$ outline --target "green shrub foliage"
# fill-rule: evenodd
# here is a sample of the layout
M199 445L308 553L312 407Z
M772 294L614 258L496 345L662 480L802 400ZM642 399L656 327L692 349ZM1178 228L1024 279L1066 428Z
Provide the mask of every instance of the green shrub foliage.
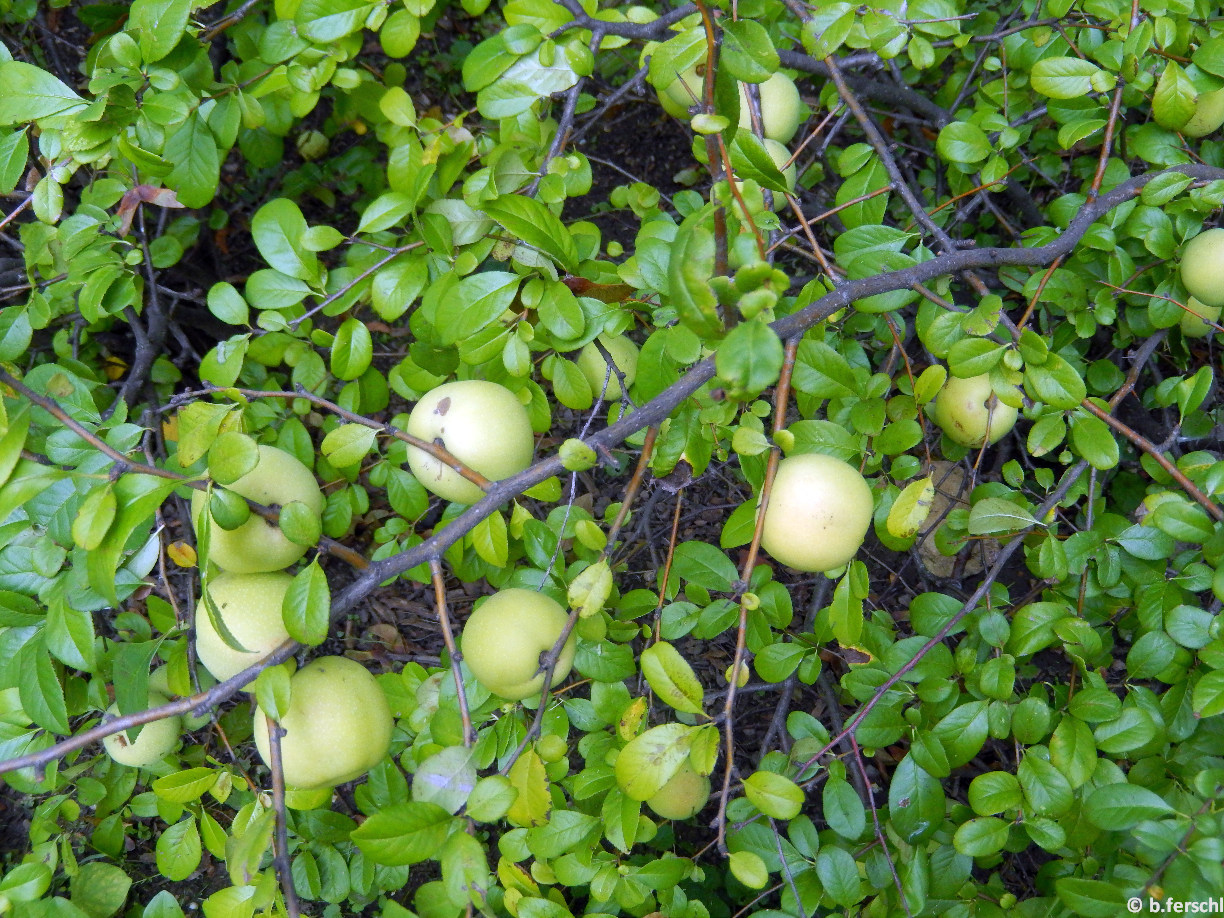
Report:
M610 0L239 0L0 1L0 915L108 918L575 916L1120 916L1135 902L1205 903L1224 889L1224 482L1215 326L1186 333L1187 275L1205 304L1224 297L1224 264L1180 265L1187 242L1218 223L1224 202L1224 26L1211 0L971 0L614 2ZM292 704L292 667L321 654L347 654L375 674L395 720L389 756L335 792L284 787L274 725L267 768L252 743L254 705L274 722ZM239 645L208 594L210 546L257 514L304 550L281 610L290 640L230 681L199 681L192 617L206 614L224 642ZM815 575L787 568L758 547L778 460L827 453L863 473L875 506L867 539L848 565ZM566 630L538 665L550 673L571 630L575 649L552 688L516 702L496 697L463 665L456 638L478 599L511 588L543 591L570 611ZM456 379L497 382L524 406L536 441L530 467L494 482L465 467L438 441L405 433L413 404ZM999 443L972 450L942 435L930 406L949 376L990 380L986 410L1020 414ZM263 445L304 462L325 496L264 505L225 487L255 469ZM145 768L112 760L101 738L172 718L188 732ZM469 506L435 498L407 467L409 449L430 450L485 495ZM602 363L621 334L639 348L635 374ZM842 537L814 524L803 540Z

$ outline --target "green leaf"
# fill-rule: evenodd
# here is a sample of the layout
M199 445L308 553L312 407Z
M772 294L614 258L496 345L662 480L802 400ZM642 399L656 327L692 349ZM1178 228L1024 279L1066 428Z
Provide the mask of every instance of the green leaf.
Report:
M1034 90L1043 95L1056 99L1076 99L1087 95L1093 90L1092 77L1101 70L1098 66L1087 60L1074 57L1051 57L1035 62L1031 72L1031 82Z
M168 879L174 882L183 881L198 868L202 855L202 846L195 817L189 815L164 830L158 837L155 847L156 860L158 871Z
M1055 408L1070 409L1078 406L1087 394L1086 386L1081 376L1069 363L1056 353L1050 353L1045 363L1040 365L1027 365L1025 371L1026 388L1038 399Z
M244 326L249 324L249 308L242 296L233 285L227 282L220 282L213 285L208 292L207 301L210 312L217 318L228 325Z
M866 814L864 806L856 791L846 780L831 776L826 782L822 794L823 810L825 819L831 829L839 835L849 841L854 841L861 837L866 828Z
M48 651L68 667L92 673L95 665L95 631L92 617L89 613L71 608L62 598L54 598L49 602L45 629Z
M0 360L7 361L16 360L27 351L32 340L33 330L28 310L16 307L10 307L0 314Z
M677 546L673 559L673 572L684 580L712 591L727 592L738 578L738 573L735 566L723 552L706 542L690 541Z
M1116 467L1120 457L1119 447L1109 426L1098 417L1078 411L1072 417L1070 433L1072 445L1075 451L1095 468L1101 470L1106 470Z
M640 660L642 673L660 699L677 710L692 714L703 714L704 690L691 666L673 646L665 641L658 641L642 652Z
M35 724L53 733L66 734L70 732L64 691L46 647L45 639L41 635L26 642L18 652L14 661L18 678L18 688L21 706Z
M172 894L167 890L162 890L151 898L141 914L141 918L185 918L184 913Z
M620 751L615 764L617 783L629 798L644 801L655 795L677 772L690 753L693 728L680 723L668 723L651 728L633 739Z
M1029 805L1030 812L1056 818L1066 813L1073 803L1073 794L1068 780L1048 761L1029 753L1022 760L1017 768L1017 777Z
M1018 781L1014 775L1008 772L988 772L974 778L969 787L968 798L973 811L979 815L991 815L1019 809L1023 802L1022 792Z
M765 815L775 819L788 820L795 818L802 809L806 796L801 788L785 776L768 771L757 771L744 780L744 791L749 801Z
M149 64L162 60L176 47L186 31L192 6L191 0L134 0L129 10L128 29L138 33L141 52L144 63Z
M259 449L253 438L237 431L227 431L218 435L208 450L208 463L210 476L220 485L230 485L254 470L259 463Z
M1050 761L1067 779L1073 789L1077 789L1087 783L1095 771L1098 762L1094 737L1088 726L1079 718L1068 715L1064 717L1049 740Z
M1055 881L1055 889L1058 900L1075 914L1087 918L1112 918L1125 913L1124 908L1125 894L1123 889L1110 882L1077 877L1064 877Z
M320 644L326 639L330 624L330 592L326 576L316 558L311 564L296 574L283 599L282 613L286 629L294 640L309 646Z
M718 315L717 300L709 282L713 272L715 251L714 235L707 223L712 217L707 207L685 217L670 247L670 259L668 265L668 284L681 324L702 337L716 335L723 325Z
M435 857L450 831L454 818L443 808L434 803L416 801L385 806L367 818L365 822L351 833L351 839L363 853L375 863L390 866L410 865Z
M287 539L295 544L309 548L317 545L322 535L322 521L319 513L302 501L295 500L283 505L280 510L278 522L280 529Z
M10 60L0 64L0 86L4 86L4 92L0 96L0 126L22 124L57 115L68 115L86 108L86 101L49 73L31 64Z
M374 445L376 433L373 429L359 424L345 424L328 433L320 445L321 454L335 467L342 468L357 465L369 452Z
M1224 712L1224 670L1214 670L1203 675L1194 688L1192 699L1193 708L1196 715L1201 718L1212 717Z
M513 303L521 280L517 275L505 272L490 271L478 273L464 278L458 282L448 300L445 314L439 313L434 320L439 344L445 346L460 342L486 328L499 318Z
M1126 783L1116 783L1100 787L1091 792L1084 801L1084 812L1090 822L1103 830L1126 831L1143 821L1154 819L1173 812L1174 808L1160 796L1149 789Z
M499 512L494 512L480 522L472 529L471 536L472 544L478 556L488 563L496 567L505 567L508 559L508 533L504 516Z
M1152 111L1155 120L1160 126L1173 130L1181 129L1195 115L1197 91L1182 67L1175 61L1169 60L1157 82L1153 96Z
M294 17L299 36L317 44L326 46L361 29L374 5L366 0L303 0Z
M895 771L889 789L889 813L894 827L905 841L911 844L931 836L943 825L945 807L945 797L940 783L916 764L911 755L905 755Z
M82 503L72 524L73 541L81 548L89 551L98 547L104 539L117 514L118 504L112 485L108 483L91 491ZM0 473L0 482L5 476Z
M217 784L218 772L210 768L196 767L155 779L151 788L158 797L171 803L185 804L196 800Z
M728 864L732 874L740 883L751 889L761 889L765 887L769 879L768 867L760 856L754 852L745 850L730 853L728 860Z
M0 139L0 194L9 194L16 188L25 171L29 148L28 136L24 130L17 130Z
M974 124L966 122L952 122L941 129L937 142L937 150L944 159L950 162L971 165L985 160L993 150L988 136L981 128Z
M753 664L759 676L767 682L776 683L782 682L790 676L810 650L806 645L790 642L778 642L766 646L756 654Z
M817 856L815 869L826 894L832 898L837 904L847 909L859 902L863 895L858 865L854 857L843 848L835 846L822 846Z
M343 322L337 332L332 345L330 357L332 373L339 379L347 381L356 379L362 375L371 364L373 353L372 337L366 325L358 319L351 317Z
M415 801L435 804L452 814L457 813L467 803L477 784L477 775L474 749L451 745L421 761L413 777L412 784L412 796Z
M256 699L260 712L254 716L266 716L275 721L281 720L291 705L292 691L289 671L285 665L267 667L260 673L255 682L254 689Z
M480 908L485 904L492 879L489 870L484 844L475 837L463 832L455 832L448 838L439 856L444 885L452 902L471 902Z
M975 857L986 857L1000 852L1006 844L1009 834L1009 823L993 816L971 818L956 829L953 839L953 845L960 854Z
M90 861L80 865L70 882L70 895L72 904L91 918L110 918L118 913L127 900L132 881L120 867L99 861Z
M204 118L196 110L170 135L165 144L164 157L173 167L165 179L166 185L176 191L178 200L186 208L202 208L212 201L219 187L221 160L215 136Z
M300 209L296 203L286 198L277 198L262 206L252 218L251 231L256 247L269 266L287 276L311 283L318 279L318 261L314 254L305 250L301 243L308 227Z
M363 211L357 230L358 233L372 233L382 231L398 224L414 210L414 199L403 192L392 191L383 194L373 200Z
M777 382L784 359L784 349L778 335L765 321L762 316L738 325L728 334L716 353L715 364L719 378L727 387L734 398L751 397Z
M567 272L578 273L578 257L577 248L572 236L556 215L546 206L535 199L519 195L504 195L480 205L480 209L514 237L550 256Z
M1017 532L1032 526L1036 522L1027 508L1007 499L991 497L981 500L974 504L970 512L968 527L969 534L975 536Z
M723 37L719 62L733 78L744 82L757 83L765 82L779 67L779 57L764 26L754 20L745 18L734 21L723 21Z

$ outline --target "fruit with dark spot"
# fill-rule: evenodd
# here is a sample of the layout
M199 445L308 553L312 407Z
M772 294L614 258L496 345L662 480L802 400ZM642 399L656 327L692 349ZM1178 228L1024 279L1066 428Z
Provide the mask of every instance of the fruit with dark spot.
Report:
M429 392L414 407L406 427L407 433L426 441L438 443L469 468L494 481L510 477L527 468L533 457L534 438L527 412L515 393L498 384L480 380L467 380L444 384ZM411 445L407 450L410 469L427 489L446 500L466 504L474 503L484 495L482 489L433 456Z

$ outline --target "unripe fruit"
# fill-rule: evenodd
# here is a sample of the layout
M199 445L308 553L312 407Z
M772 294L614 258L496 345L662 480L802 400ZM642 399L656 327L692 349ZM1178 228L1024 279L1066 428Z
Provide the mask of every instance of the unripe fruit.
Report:
M949 377L935 399L933 416L936 423L952 441L967 447L979 447L997 442L1013 428L1018 416L1018 410L994 398L989 374L969 378Z
M1208 336L1215 331L1214 325L1219 323L1221 314L1224 310L1223 306L1206 306L1194 297L1190 297L1180 319L1180 328L1183 335L1188 338L1199 338Z
M155 693L170 697L179 694L172 690L169 684L170 667L164 664L150 673L148 684L150 693ZM195 715L190 713L182 716L182 729L186 732L190 732L200 729L211 721L210 714ZM215 684L215 681L206 670L199 677L201 689L205 690Z
M174 715L144 725L134 742L126 731L113 734L103 739L104 750L117 762L134 767L147 767L153 765L174 750L178 743L182 728L181 717ZM151 708L167 703L168 699L164 695L150 692L147 705ZM118 716L118 705L111 705L106 713L108 717Z
M293 543L283 533L278 524L252 513L246 522L227 532L218 525L211 525L209 559L225 571L240 573L279 571L300 559L307 550L307 546ZM254 469L226 487L230 491L261 504L276 508L299 500L316 514L322 514L325 500L311 470L288 452L271 446L260 445L258 462ZM192 493L191 510L193 524L198 531L206 500L204 492L196 491Z
M799 93L793 81L782 73L776 73L758 86L763 136L784 144L793 138L802 119L803 107ZM746 86L740 84L740 112L739 125L741 129L752 131L751 119Z
M842 566L852 559L863 542L873 515L873 495L866 481L854 467L834 457L821 454L802 454L785 458L778 465L763 523L761 546L780 562L801 571L822 572Z
M340 656L326 656L315 659L292 676L290 681L291 701L279 724L286 731L281 740L281 759L286 786L301 789L332 787L356 779L378 764L388 754L394 721L382 689L372 674L355 661ZM263 710L256 708L254 720L254 737L260 755L265 763L271 763L268 726Z
M681 820L690 818L700 812L708 800L711 790L709 777L698 774L686 758L677 772L657 793L646 801L647 806L660 817L666 819Z
M248 652L239 651L227 645L213 625L203 599L197 605L195 622L197 656L201 664L219 681L224 681L257 662L290 637L283 621L282 608L284 597L293 579L288 573L279 572L240 574L226 573L211 579L208 584L209 594L227 629Z
M586 378L596 396L603 392L603 399L610 401L618 399L622 396L622 387L615 372L609 372L607 361L593 342L582 347L576 362L579 369ZM598 338L611 356L614 364L624 375L626 384L631 386L636 377L639 354L637 346L625 336L602 336ZM603 389L607 378L607 389Z
M534 437L526 410L512 391L495 383L478 379L448 383L431 390L414 407L406 427L407 433L426 441L440 440L449 452L471 469L494 481L510 477L528 468L533 455ZM443 499L464 504L474 503L484 497L482 489L424 451L409 446L408 459L411 470L426 488Z
M703 90L703 77L697 74L697 67L691 67L679 73L676 78L658 93L660 101L665 110L674 117L686 119L690 116L690 109L701 99Z
M497 592L472 613L464 627L461 639L463 659L477 679L488 689L503 698L515 701L539 694L543 690L544 675L540 670L540 655L553 647L568 621L568 615L561 605L549 597L528 589L512 588ZM576 649L575 635L571 632L558 657L551 684L558 685L570 672Z
M1183 284L1190 295L1206 306L1215 307L1224 306L1224 229L1214 228L1200 233L1188 242L1183 249L1180 271Z

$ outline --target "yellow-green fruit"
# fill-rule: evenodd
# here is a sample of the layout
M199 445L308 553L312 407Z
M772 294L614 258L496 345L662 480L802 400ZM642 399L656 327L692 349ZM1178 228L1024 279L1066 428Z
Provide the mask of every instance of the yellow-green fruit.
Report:
M800 571L823 572L842 566L851 560L860 548L872 519L873 497L870 487L856 468L834 457L821 454L804 454L786 457L778 465L763 523L761 546L779 561Z
M177 747L182 729L182 722L180 716L174 715L144 725L134 742L126 731L113 734L103 739L104 750L117 762L134 767L148 767L159 761ZM163 695L151 692L148 699L148 707L152 708L167 703L168 699ZM118 716L118 705L111 705L106 712L108 717Z
M513 476L530 466L535 440L528 415L515 393L495 383L479 380L450 382L431 390L414 407L406 427L407 433L427 441L440 441L449 452L471 469L494 481ZM409 446L408 459L411 470L426 488L443 499L464 504L474 503L483 497L482 489L424 451Z
M154 670L149 677L148 686L151 693L156 693L169 697L173 696L184 697L173 691L169 684L170 666L164 665ZM195 715L189 713L182 716L182 728L186 733L198 730L210 722L211 718L209 714ZM215 684L215 680L205 671L200 677L201 688L206 689Z
M653 796L646 801L647 806L663 819L681 820L690 818L700 812L708 800L711 790L710 778L697 773L687 758L677 773Z
M674 117L686 119L690 116L690 109L702 98L704 78L697 74L697 67L691 67L679 73L676 78L658 93L660 101L666 111Z
M236 650L225 643L214 626L202 599L197 605L195 621L197 658L207 671L220 682L228 679L260 660L289 637L283 621L282 603L293 579L288 573L278 572L247 574L225 573L209 580L209 594L227 629L248 652Z
M597 396L602 392L605 400L615 400L621 398L622 388L616 373L609 373L607 362L594 343L588 343L581 350L577 359L577 366L586 378L593 392ZM624 335L617 336L600 336L599 340L609 352L616 367L624 374L627 385L631 385L636 377L639 353L637 346ZM604 389L605 377L608 381L606 391Z
M1190 295L1203 304L1211 307L1224 306L1224 229L1214 228L1200 233L1188 242L1183 249L1180 271L1183 284Z
M1207 336L1215 331L1214 323L1218 324L1224 306L1206 306L1194 297L1190 297L1180 319L1180 328L1183 335L1189 338L1199 338Z
M802 120L803 108L799 93L793 81L782 73L775 73L769 79L758 85L763 136L784 144L794 137ZM741 106L739 124L741 129L752 130L746 85L740 84Z
M472 613L464 627L461 640L463 659L479 682L498 696L510 700L519 700L539 694L543 690L544 676L540 669L540 655L553 647L568 620L566 609L549 597L528 589L512 588L497 592ZM554 670L551 685L558 685L570 672L576 649L575 636L572 631L561 651Z
M1018 410L995 399L992 406L986 405L993 393L989 374L968 378L949 377L936 398L934 408L934 420L950 439L961 445L974 448L996 443L1014 427L1018 416Z
M390 749L393 719L386 697L374 676L358 663L345 657L325 656L316 659L290 677L290 706L279 723L285 732L281 740L281 759L286 786L305 790L330 787L356 779L381 762ZM267 720L262 709L256 708L253 726L256 745L263 762L271 764Z
M1197 138L1213 132L1220 128L1224 123L1224 88L1199 94L1196 100L1195 113L1181 130L1182 134L1188 137Z
M209 560L224 570L237 573L255 573L281 570L297 561L306 553L308 547L289 541L277 524L252 513L247 521L233 530L224 530L214 521L210 528ZM309 468L288 452L271 446L260 445L258 462L253 470L226 487L230 491L261 504L276 508L299 500L316 514L321 514L325 501L317 482ZM191 502L192 521L198 531L206 500L204 492L194 491Z

